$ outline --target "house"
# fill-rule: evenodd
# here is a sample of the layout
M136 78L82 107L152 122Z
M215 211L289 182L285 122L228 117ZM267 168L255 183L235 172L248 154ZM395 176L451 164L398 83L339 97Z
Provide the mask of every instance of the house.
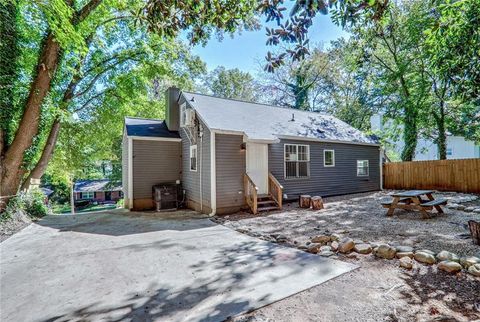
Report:
M226 99L171 88L167 90L166 120L156 120L125 117L122 163L125 203L126 208L138 210L152 208L152 186L164 182L180 182L185 193L185 202L188 207L209 214L224 214L237 211L248 206L254 212L280 208L283 201L295 199L302 194L328 196L379 190L381 186L380 147L376 141L334 117L327 114L295 110L236 100Z
M447 159L457 159L480 158L480 146L473 141L466 140L465 138L460 136L448 135L446 142L446 149ZM428 140L423 138L418 139L414 158L413 161L434 160L438 160L439 158L438 146L432 140ZM371 126L371 130L381 133L393 126L389 120L385 121L383 115L379 114L375 114L370 118ZM397 140L391 140L390 143L391 149L386 148L386 153L399 159L404 146L404 142L400 136Z
M101 179L97 180L81 180L75 181L74 186L74 201L89 200L101 203L113 202L117 201L123 197L122 187L120 183L116 182L112 183L109 179Z

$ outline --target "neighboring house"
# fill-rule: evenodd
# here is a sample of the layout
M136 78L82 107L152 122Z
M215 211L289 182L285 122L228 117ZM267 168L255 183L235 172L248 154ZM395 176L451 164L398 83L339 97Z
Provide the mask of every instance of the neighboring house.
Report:
M466 140L464 137L449 135L447 138L446 145L447 159L457 159L476 158L480 158L480 145L476 144L475 142ZM438 146L432 140L418 139L417 144L414 161L429 160L438 160L439 158ZM383 116L380 114L376 114L371 117L371 129L380 134L391 127L391 122L383 120ZM401 135L400 135L398 140L390 142L390 145L395 155L400 156L403 149L404 145ZM388 155L388 147L386 151Z
M381 186L380 147L375 140L330 115L220 98L170 88L167 92L166 120L125 118L123 142L123 175L125 202L127 208L136 210L152 208L152 185L170 182L180 182L185 192L185 200L188 207L204 213L221 214L234 212L248 205L254 212L279 208L284 199L293 199L302 194L328 196L379 190Z
M102 203L103 202L115 202L124 197L123 196L122 187L120 183L112 183L107 179L101 179L97 180L79 180L75 182L74 187L74 197L75 201L84 200L90 200Z

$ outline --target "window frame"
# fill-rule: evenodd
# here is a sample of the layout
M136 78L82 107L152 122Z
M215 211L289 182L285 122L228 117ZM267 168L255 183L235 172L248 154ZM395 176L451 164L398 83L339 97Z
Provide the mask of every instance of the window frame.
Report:
M335 150L333 149L324 149L323 152L323 166L326 167L335 167ZM332 152L332 164L326 164L326 152Z
M311 161L310 152L310 145L306 144L301 144L285 143L283 153L284 151L284 180L295 180L310 179L310 165ZM287 162L295 162L296 176L287 176ZM295 160L287 160L286 154L287 150L287 146L295 146ZM300 176L299 174L300 170L299 163L307 163L307 176ZM303 147L306 148L306 160L299 160L299 147Z
M185 102L180 105L180 127L185 127L186 122L187 118L186 112L187 108L187 107Z
M95 199L95 192L89 191L87 192L81 192L81 198L79 199L84 200L90 200ZM91 197L85 197L85 196L87 194Z
M198 148L196 144L194 145L190 145L189 165L189 168L191 172L197 172L198 170ZM195 167L193 170L192 165L192 151L195 151Z
M369 175L369 160L361 159L363 160L357 160L357 177L368 177ZM359 167L359 162L366 162L366 174L359 174L359 169L361 168L365 168L365 166Z

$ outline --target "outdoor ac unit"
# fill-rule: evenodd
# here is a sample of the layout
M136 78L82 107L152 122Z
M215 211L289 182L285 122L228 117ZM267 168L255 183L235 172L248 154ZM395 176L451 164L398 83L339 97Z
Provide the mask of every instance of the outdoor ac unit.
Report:
M185 111L185 126L194 126L195 115L195 111L193 109L189 108L188 107Z

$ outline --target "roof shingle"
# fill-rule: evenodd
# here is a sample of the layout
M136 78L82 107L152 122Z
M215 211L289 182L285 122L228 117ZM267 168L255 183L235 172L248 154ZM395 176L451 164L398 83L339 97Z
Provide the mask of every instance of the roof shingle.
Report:
M164 120L149 119L129 117L125 117L125 122L127 134L129 136L155 137L174 138L180 138L178 131L170 131L167 126Z
M324 113L303 111L289 108L272 106L261 104L215 97L196 93L182 92L188 102L200 115L202 119L210 129L241 132L245 134L249 139L260 140L275 140L282 136L350 142L373 144L379 143L373 138L368 136L344 122L328 114Z

